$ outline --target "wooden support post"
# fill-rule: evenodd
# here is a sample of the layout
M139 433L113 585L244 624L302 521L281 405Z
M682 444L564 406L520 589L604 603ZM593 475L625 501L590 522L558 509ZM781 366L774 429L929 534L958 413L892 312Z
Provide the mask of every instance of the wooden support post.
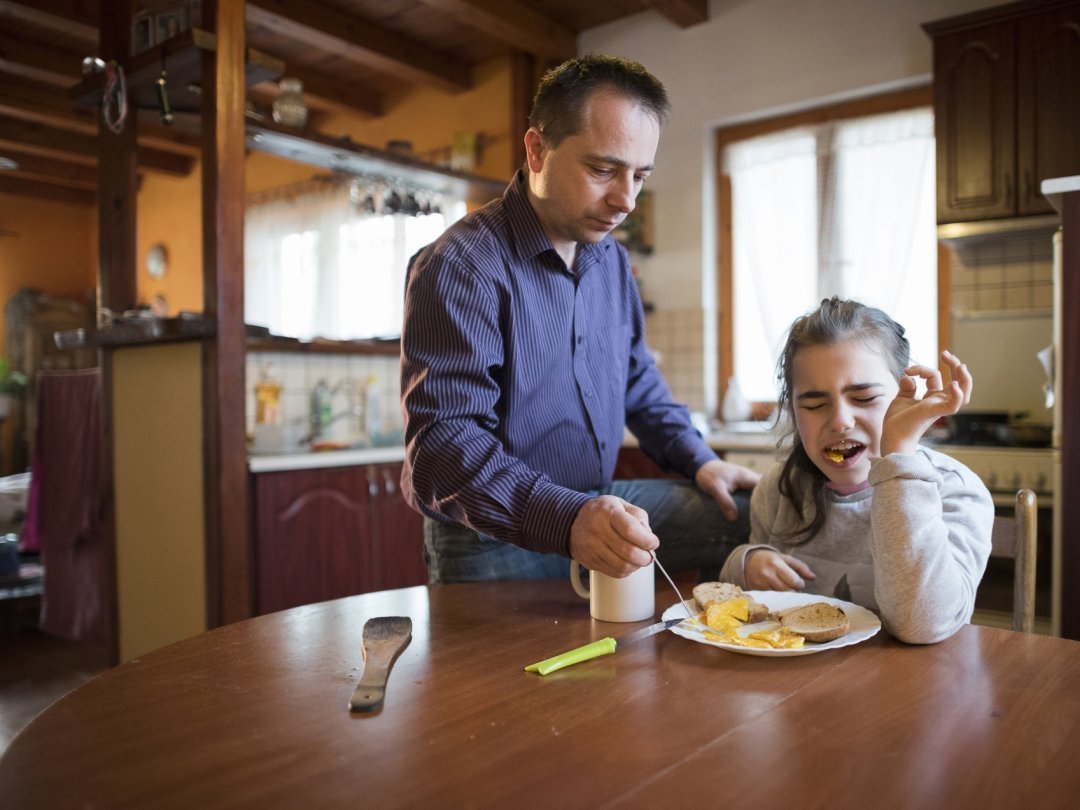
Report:
M245 0L204 0L202 24L216 32L217 51L204 55L202 107L203 142L202 183L204 306L206 314L216 321L216 338L206 342L204 362L204 472L206 523L208 622L212 627L249 617L253 612L251 543L249 537L245 423L245 337L243 292L244 252L245 131L244 126Z

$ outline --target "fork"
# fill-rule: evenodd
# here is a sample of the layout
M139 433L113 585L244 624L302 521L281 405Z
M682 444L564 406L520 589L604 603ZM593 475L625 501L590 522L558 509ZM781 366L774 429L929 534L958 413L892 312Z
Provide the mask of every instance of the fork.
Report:
M657 567L678 596L680 604L686 612L689 619L697 623L697 617L691 612L684 599L681 593L656 556L655 552L650 551L654 562Z

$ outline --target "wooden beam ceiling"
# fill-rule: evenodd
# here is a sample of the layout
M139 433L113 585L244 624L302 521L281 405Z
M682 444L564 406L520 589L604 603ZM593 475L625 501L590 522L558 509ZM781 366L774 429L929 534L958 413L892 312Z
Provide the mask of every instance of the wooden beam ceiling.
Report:
M337 55L349 61L413 81L438 87L450 92L464 91L471 86L471 69L467 63L352 16L310 0L250 0L247 4L247 20L323 52Z
M89 188L87 167L96 165L101 111L90 96L73 103L69 89L83 83L82 58L100 53L99 23L104 13L112 23L119 8L130 8L127 0L0 0L0 145L24 165L19 172L4 172L8 191L18 187L39 196L51 185L66 184L84 201ZM279 39L281 51L295 54L295 45L316 50L368 69L372 84L342 80L341 74L287 63L287 75L301 79L315 124L321 116L343 109L371 117L383 115L386 103L384 92L396 93L402 80L458 93L472 86L472 65L450 53L452 35L441 48L421 40L419 29L414 40L389 21L406 16L387 9L387 25L361 17L370 4L357 2L355 11L316 0L244 0L245 23L270 45ZM557 19L543 4L512 0L414 0L451 21L472 48L486 38L489 50L504 47L518 59L532 60L535 71L575 54L579 20ZM153 110L137 110L139 168L178 176L189 173L200 150L199 118L177 114L174 127L165 126ZM708 20L709 0L621 0L622 17L652 8L678 26L686 27ZM267 109L279 91L275 83L266 81L247 87L248 96L259 109ZM423 16L421 6L409 5L408 14ZM266 55L282 61L282 56L261 45ZM379 91L380 74L385 74L387 87ZM45 162L58 163L50 172Z
M497 39L517 50L544 58L561 61L576 55L576 33L526 6L513 0L421 0L422 4L448 14L481 32Z
M0 114L0 148L9 147L25 153L88 165L96 165L98 153L97 136L74 131L57 129ZM137 150L138 162L142 168L175 176L187 176L194 166L194 160L191 156L140 145Z
M705 22L709 19L708 0L651 0L650 5L666 18L681 28L687 28Z

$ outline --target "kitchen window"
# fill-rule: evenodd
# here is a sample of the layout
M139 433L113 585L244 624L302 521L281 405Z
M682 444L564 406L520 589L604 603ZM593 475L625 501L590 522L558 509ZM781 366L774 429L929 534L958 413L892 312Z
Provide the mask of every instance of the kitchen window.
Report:
M914 361L936 366L938 349L937 258L935 224L933 114L929 105L882 110L854 116L846 114L865 105L845 105L835 117L821 111L770 124L761 122L720 134L720 234L731 233L730 243L720 247L721 381L736 380L743 395L752 401L772 403L777 399L776 362L791 322L831 295L853 298L885 310L906 328ZM751 133L738 138L739 129Z
M317 337L342 340L400 336L406 267L409 256L438 237L453 220L464 213L464 201L424 194L425 211L386 213L390 194L401 200L410 195L406 190L384 189L371 201L369 192L346 184L321 182L304 184L299 192L276 193L249 201L245 222L245 322L268 327L273 334L308 340Z

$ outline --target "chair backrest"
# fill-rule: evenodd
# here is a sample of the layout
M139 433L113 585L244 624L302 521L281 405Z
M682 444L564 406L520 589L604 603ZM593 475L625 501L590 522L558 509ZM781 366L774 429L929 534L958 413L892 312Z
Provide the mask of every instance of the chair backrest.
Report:
M1037 537L1037 496L1031 489L1022 489L1017 492L1015 511L1015 524L1013 612L1013 630L1021 632L1033 632L1035 613L1035 592Z

